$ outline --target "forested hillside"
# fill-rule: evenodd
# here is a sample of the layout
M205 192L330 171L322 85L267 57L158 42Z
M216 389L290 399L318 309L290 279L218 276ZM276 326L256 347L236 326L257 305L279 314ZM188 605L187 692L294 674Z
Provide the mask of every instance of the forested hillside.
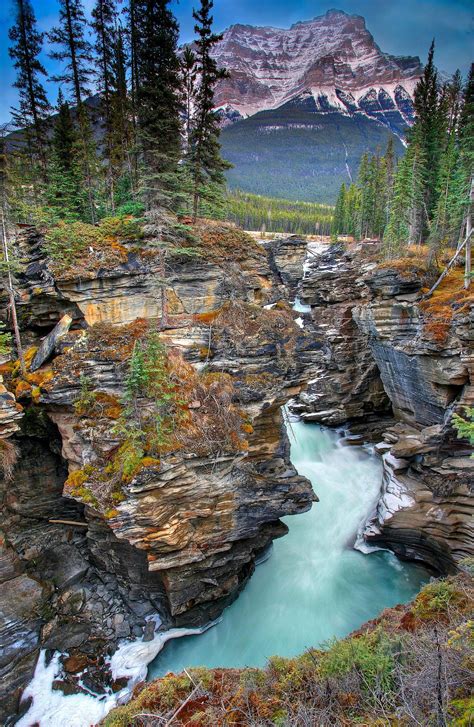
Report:
M395 154L400 157L403 153L403 146L399 139L385 126L361 113L357 113L353 116L345 116L334 112L326 113L315 113L310 102L306 100L294 100L275 110L261 112L225 128L222 134L223 154L234 166L226 174L229 187L261 195L328 204L334 204L342 179L350 183L351 176L355 178L361 156L366 152L374 153L385 148L390 138L394 140Z
M228 192L225 206L227 219L248 230L260 230L264 232L286 232L291 234L330 235L333 213L333 208L328 205L287 200L252 194L237 190Z

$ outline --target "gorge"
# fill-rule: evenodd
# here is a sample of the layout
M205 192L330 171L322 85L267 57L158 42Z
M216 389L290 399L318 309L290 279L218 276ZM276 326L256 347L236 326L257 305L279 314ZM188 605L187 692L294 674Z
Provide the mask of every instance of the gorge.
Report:
M229 225L202 222L195 231L205 243L200 259L175 258L167 286L168 324L159 336L167 345L170 366L189 402L193 428L179 432L181 446L157 459L143 455L119 486L113 469L121 439L117 431L128 361L137 340L163 314L156 274L160 263L133 239L108 258L94 248L59 274L46 254L43 239L30 227L21 240L30 263L22 280L22 322L32 344L27 360L35 362L37 340L48 333L53 360L31 367L24 378L8 365L2 369L7 388L18 396L22 412L7 389L2 396L2 432L15 437L22 450L14 481L5 483L4 563L2 597L7 616L3 627L9 646L3 666L6 716L16 713L19 695L32 676L39 648L67 653L54 688L72 694L120 692L126 682L111 678L107 657L124 638L152 640L158 613L163 627L201 627L218 617L243 589L274 538L285 535L218 626L191 642L172 642L157 660L157 673L182 663L195 648L199 661L216 634L241 629L253 592L282 571L277 587L285 591L284 564L277 553L287 551L287 568L299 555L292 551L292 528L300 546L327 562L327 592L336 587L338 568L346 566L361 587L358 610L347 620L342 599L340 621L316 633L314 620L306 636L303 618L287 654L354 629L382 608L413 596L427 572L414 566L401 566L386 552L364 555L350 550L362 519L374 513L363 534L366 542L428 567L431 573L454 573L458 562L472 553L472 462L466 442L456 439L450 424L451 412L472 401L472 327L467 309L460 309L440 339L430 335L429 313L419 305L422 276L414 261L402 271L374 263L372 245L337 246L290 237L260 244ZM324 487L337 499L345 460L355 478L346 502L353 518L319 541L318 528L334 518L335 502L324 515ZM336 444L337 435L317 425L350 426L346 446ZM233 421L208 403L210 395L228 411L236 401L242 413ZM290 410L303 420L283 429L280 407L290 401ZM219 456L211 453L216 430L230 442ZM269 648L263 643L258 654L243 656L245 663L261 663ZM360 447L361 441L372 441L376 452L371 459ZM329 537L335 560L319 549ZM236 658L231 638L226 662ZM319 582L310 578L308 601ZM363 583L371 583L369 605ZM296 313L288 303L299 297ZM351 563L361 563L361 577ZM63 330L52 328L61 317ZM279 518L306 512L283 522ZM18 593L25 599L19 612ZM383 467L383 487L377 498Z

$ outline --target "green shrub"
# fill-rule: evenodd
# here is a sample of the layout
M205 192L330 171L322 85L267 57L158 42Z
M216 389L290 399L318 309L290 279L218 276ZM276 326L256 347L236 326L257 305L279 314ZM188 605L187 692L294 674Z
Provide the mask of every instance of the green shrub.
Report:
M355 671L361 676L364 689L369 691L377 687L386 692L391 691L393 687L393 681L392 674L394 665L393 652L393 645L387 637L375 633L329 642L329 648L321 657L318 668L321 677L340 677Z
M420 618L430 618L447 612L449 606L456 601L458 594L456 589L452 582L448 580L439 580L425 586L416 599L413 608L413 613Z

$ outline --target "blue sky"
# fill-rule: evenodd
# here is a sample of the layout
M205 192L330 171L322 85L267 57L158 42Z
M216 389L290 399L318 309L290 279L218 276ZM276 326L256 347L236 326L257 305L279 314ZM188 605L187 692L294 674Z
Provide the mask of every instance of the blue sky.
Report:
M451 74L458 68L465 74L474 56L474 12L472 0L345 0L326 3L319 0L215 0L214 16L216 29L220 31L234 23L287 27L300 20L306 20L322 14L332 7L365 16L368 28L383 51L401 55L418 55L424 61L432 37L437 38L436 62L439 68ZM10 119L9 109L16 102L16 91L12 86L15 76L8 54L8 29L12 22L13 4L11 0L2 0L0 11L0 122L4 123ZM173 0L172 6L180 24L182 42L190 40L193 34L192 7L197 4L196 0ZM40 29L46 31L56 23L58 9L57 0L32 0ZM49 71L54 69L54 65L45 52L42 60ZM47 87L53 102L56 96L56 90L50 82ZM84 0L87 14L93 6L94 0Z

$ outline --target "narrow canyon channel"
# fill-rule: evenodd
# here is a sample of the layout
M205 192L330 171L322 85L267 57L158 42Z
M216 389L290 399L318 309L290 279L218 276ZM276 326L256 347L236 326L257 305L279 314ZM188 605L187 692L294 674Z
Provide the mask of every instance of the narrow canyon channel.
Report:
M291 445L291 459L299 473L309 478L320 500L306 514L284 518L290 533L274 542L272 556L261 564L241 595L224 613L221 622L201 635L185 637L168 642L149 668L148 679L159 677L170 671L178 672L189 666L225 667L262 666L270 655L293 656L312 646L320 646L334 637L342 637L377 615L385 608L411 599L429 577L426 570L420 566L400 562L393 554L383 551L363 554L353 548L359 528L370 514L378 498L381 480L381 461L363 447L343 446L340 442L341 433L317 425L295 421L288 426Z

